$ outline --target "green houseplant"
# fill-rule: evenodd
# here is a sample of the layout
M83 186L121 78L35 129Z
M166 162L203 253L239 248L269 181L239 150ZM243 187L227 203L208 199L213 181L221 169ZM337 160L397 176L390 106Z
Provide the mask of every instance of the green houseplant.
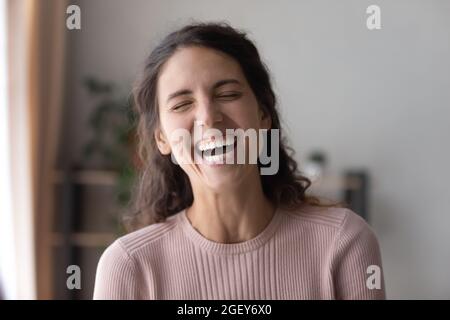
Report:
M91 139L84 145L83 152L83 160L87 162L95 160L103 170L109 170L117 172L116 193L119 206L124 207L128 204L131 196L130 192L136 176L137 159L135 149L136 117L131 107L131 100L128 95L120 93L120 88L110 82L102 81L92 77L86 77L83 82L84 86L88 92L91 99L93 101L94 107L89 117L88 123L92 133Z

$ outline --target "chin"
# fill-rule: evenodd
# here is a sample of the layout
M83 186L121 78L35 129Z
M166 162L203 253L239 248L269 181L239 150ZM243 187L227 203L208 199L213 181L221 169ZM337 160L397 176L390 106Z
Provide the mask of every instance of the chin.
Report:
M215 191L221 191L227 189L232 189L237 187L241 180L243 176L242 170L235 170L238 168L226 168L228 169L222 168L210 168L213 170L208 170L207 175L204 179L204 185L211 189Z

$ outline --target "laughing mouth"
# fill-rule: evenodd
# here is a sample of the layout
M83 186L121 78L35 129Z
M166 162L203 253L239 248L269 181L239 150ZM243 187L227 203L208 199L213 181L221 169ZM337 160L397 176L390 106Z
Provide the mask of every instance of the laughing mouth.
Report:
M203 159L207 162L212 163L222 162L224 155L228 153L236 148L237 141L236 136L227 136L217 139L213 140L199 141L195 146L195 152Z

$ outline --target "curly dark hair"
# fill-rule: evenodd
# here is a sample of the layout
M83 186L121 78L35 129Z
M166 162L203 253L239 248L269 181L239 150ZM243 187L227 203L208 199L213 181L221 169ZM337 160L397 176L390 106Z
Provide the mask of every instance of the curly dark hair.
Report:
M311 184L310 180L299 172L297 163L293 157L293 151L287 144L281 128L279 115L276 105L276 97L272 88L268 69L262 61L257 49L244 31L237 30L224 22L205 23L195 22L167 35L146 60L142 74L136 82L133 89L134 105L138 119L137 128L138 150L141 166L131 202L132 214L128 216L128 229L132 230L150 224L163 221L168 217L190 206L193 201L192 189L188 176L180 167L172 162L170 155L163 155L159 152L153 133L159 125L159 117L157 95L157 83L161 67L178 49L190 46L200 46L217 50L227 54L239 63L245 77L254 93L261 108L271 117L272 129L280 129L279 158L279 171L273 175L261 175L262 186L266 197L275 205L290 210L296 209L302 203L322 205L318 198L305 195L306 191Z

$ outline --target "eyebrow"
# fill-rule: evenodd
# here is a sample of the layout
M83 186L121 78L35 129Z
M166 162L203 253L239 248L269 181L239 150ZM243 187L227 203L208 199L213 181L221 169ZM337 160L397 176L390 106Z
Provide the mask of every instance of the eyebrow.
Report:
M234 83L237 84L242 85L240 84L242 83L235 79L224 79L217 82L213 85L212 89L217 89L217 88L226 84ZM192 92L191 90L185 89L181 89L169 95L167 99L166 103L168 102L172 99L178 96L182 95L191 94Z

